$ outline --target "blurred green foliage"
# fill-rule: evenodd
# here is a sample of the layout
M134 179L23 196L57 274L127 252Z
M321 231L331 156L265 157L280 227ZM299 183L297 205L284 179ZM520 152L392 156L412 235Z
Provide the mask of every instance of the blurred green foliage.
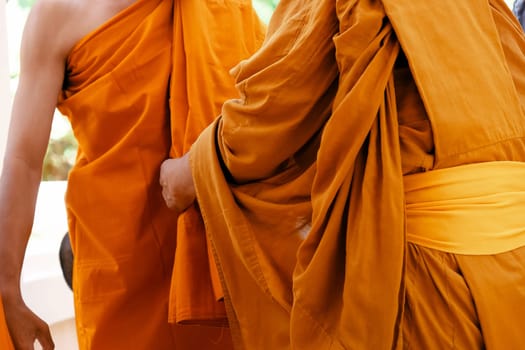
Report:
M36 0L17 0L19 7L26 9L31 8L35 1Z
M264 22L268 23L273 12L279 1L280 0L252 0L253 6L261 18Z

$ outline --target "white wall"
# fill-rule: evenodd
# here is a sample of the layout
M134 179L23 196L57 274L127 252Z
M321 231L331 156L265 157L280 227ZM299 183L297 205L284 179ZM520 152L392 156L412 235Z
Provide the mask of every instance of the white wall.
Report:
M22 293L27 305L48 323L56 345L56 350L73 350L77 349L72 293L67 287L62 276L58 258L58 251L60 239L67 229L67 225L63 200L65 186L65 182L43 182L39 192L33 230L26 255L22 272ZM6 16L6 5L5 0L0 0L0 170L2 164L7 136L11 106L11 96L9 80L9 67Z
M7 34L6 19L5 2L4 0L0 0L0 170L2 165L9 120L9 116L11 107L9 87L9 80Z

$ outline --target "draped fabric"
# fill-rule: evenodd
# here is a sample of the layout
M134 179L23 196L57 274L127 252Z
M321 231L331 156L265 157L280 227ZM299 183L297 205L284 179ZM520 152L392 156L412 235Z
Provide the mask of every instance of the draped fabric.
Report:
M223 349L232 347L228 329L207 327L227 324L220 288L209 258L200 218L196 208L182 218L177 226L177 215L165 206L158 180L160 165L170 155L180 155L204 127L219 114L219 101L237 97L232 80L227 74L230 68L257 48L265 32L248 1L168 1L139 0L79 41L68 55L66 80L57 106L69 119L79 146L76 163L70 173L66 201L72 246L75 256L73 285L79 342L82 349ZM169 325L168 320L178 323L198 323L199 327Z
M170 156L179 157L186 153L201 131L217 117L225 100L239 97L233 78L229 72L240 60L246 58L260 46L264 38L265 29L256 14L249 0L233 1L221 1L215 0L199 1L186 0L174 2L172 58L173 63L170 87L170 114L172 142ZM194 205L179 216L177 232L177 245L172 283L169 321L184 323L208 323L222 325L228 325L222 301L223 295L215 263L208 249L204 227L198 206ZM208 284L203 284L203 279L210 275Z
M523 34L502 1L413 1L407 0L301 1L285 0L280 3L269 26L267 37L261 50L233 70L242 99L225 102L221 118L205 130L192 148L190 155L199 204L219 268L235 343L242 349L389 349L403 346L406 299L407 260L403 177L408 125L400 130L396 72L404 58L416 87L415 93L432 128L424 128L422 138L431 137L430 162L421 167L426 171L469 163L499 160L525 161L523 106Z
M5 317L2 299L0 298L0 348L4 350L14 350L14 349L7 325L5 321Z
M70 119L74 135L78 142L77 162L69 174L66 202L71 243L75 257L73 286L78 339L81 349L150 348L168 349L173 347L172 331L167 323L166 297L169 290L169 275L175 248L176 218L162 203L157 177L159 165L167 155L170 145L167 102L171 52L171 3L162 1L138 1L76 44L68 57L66 82L58 106L59 110ZM123 332L133 333L134 337L122 337Z

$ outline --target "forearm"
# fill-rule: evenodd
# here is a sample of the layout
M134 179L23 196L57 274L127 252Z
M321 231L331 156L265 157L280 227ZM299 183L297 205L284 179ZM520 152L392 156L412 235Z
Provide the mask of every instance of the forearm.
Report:
M4 163L4 167L0 181L0 292L4 297L19 296L20 290L20 274L27 244L32 228L36 199L41 177L41 167L31 167L24 160L14 157L7 157Z
M0 292L4 295L10 293L19 293L20 272L32 226L36 199L41 178L43 160L49 140L50 131L58 94L64 81L64 59L61 55L62 49L56 45L61 40L51 40L52 35L47 32L48 21L40 22L41 18L52 18L53 8L46 8L43 14L30 16L25 28L21 54L21 65L19 85L14 99L3 171L0 180ZM41 11L46 2L39 2L35 7Z

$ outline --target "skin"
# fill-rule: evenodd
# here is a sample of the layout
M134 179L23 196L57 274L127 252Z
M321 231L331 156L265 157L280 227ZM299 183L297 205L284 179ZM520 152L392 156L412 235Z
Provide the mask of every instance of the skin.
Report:
M14 100L2 175L0 179L0 271L0 293L4 303L6 322L16 350L34 349L35 340L39 342L44 350L55 349L47 324L32 312L25 304L21 296L20 285L20 273L25 251L32 227L36 199L42 173L42 165L49 138L52 120L59 93L63 84L66 58L75 43L135 1L69 0L39 0L34 6L28 18L24 31L21 48L21 64L19 85Z
M162 194L167 206L172 209L178 212L182 212L190 206L192 205L195 200L196 196L190 163L190 153L186 153L183 157L179 158L167 159L162 163L160 173L160 184L162 187Z

